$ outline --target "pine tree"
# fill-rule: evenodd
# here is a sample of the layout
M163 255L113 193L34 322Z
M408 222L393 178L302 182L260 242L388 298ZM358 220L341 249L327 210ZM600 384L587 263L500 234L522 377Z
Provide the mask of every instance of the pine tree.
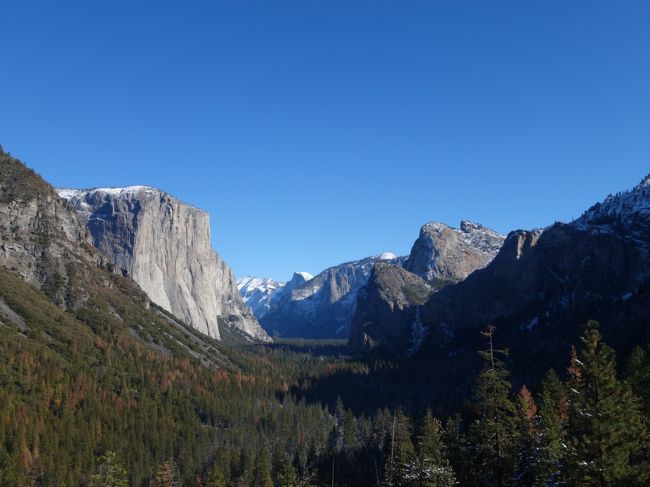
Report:
M385 483L386 487L396 487L409 485L409 481L413 479L413 472L415 457L415 452L411 437L412 433L410 419L398 408L393 419L391 434L391 442L389 446L389 456L386 463L385 472Z
M206 482L207 487L226 487L227 485L226 477L223 471L220 466L215 464L210 469L208 474L207 483Z
M569 484L584 486L641 485L648 474L635 463L635 458L640 455L645 434L645 430L639 410L638 399L633 395L629 386L618 381L616 375L615 352L602 342L597 322L590 321L584 330L583 349L579 357L572 355L569 370L568 397L569 403L568 444L569 448L565 475Z
M470 455L470 449L461 416L457 412L456 415L448 419L445 428L445 442L450 462L456 475L458 482L462 485L468 485L471 483L469 476L471 470L470 466L472 453Z
M90 487L128 487L128 483L126 470L119 464L116 453L108 450L103 456L99 458L97 470L97 473L91 476L89 483Z
M520 486L533 486L535 482L538 463L538 451L537 406L528 388L524 384L519 391L517 397L517 414L518 432L516 442L516 466L514 480L515 485Z
M631 386L633 393L640 398L643 415L647 420L650 420L650 358L645 350L638 346L633 349L628 358L625 372L626 382Z
M271 464L270 455L266 449L257 452L255 467L253 485L260 487L274 487L271 472Z
M179 485L178 478L177 468L175 460L171 459L158 465L156 469L150 484L150 487L176 487Z
M296 470L289 456L284 452L279 460L279 464L277 468L276 479L276 485L283 487L298 487L300 484Z
M482 334L489 339L489 350L478 352L484 361L484 368L478 378L474 391L474 396L479 412L479 418L469 427L470 442L473 446L473 463L471 475L475 485L498 486L508 485L511 480L515 463L514 454L514 444L516 428L516 412L515 407L509 396L511 385L508 379L509 375L502 361L498 359L497 355L506 356L508 351L494 349L493 342L493 335L496 328L489 326Z
M413 474L414 478L413 485L424 487L447 487L455 484L455 478L449 462L444 454L443 433L442 425L439 420L433 417L429 408L427 410L419 428L416 447L417 457Z
M546 375L542 383L538 411L539 420L538 431L539 456L536 475L536 485L554 485L558 482L562 466L564 451L565 424L567 419L567 410L566 389L555 372L551 368Z

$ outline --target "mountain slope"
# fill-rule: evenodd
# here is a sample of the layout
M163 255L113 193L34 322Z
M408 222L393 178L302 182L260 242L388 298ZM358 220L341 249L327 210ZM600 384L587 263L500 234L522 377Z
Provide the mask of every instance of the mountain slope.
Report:
M311 279L274 299L270 308L260 321L265 330L272 335L278 335L287 337L322 338L347 337L355 308L358 292L367 282L373 267L377 262L396 261L394 254L382 254L382 256L372 257L335 266L327 269Z
M419 317L419 306L425 302L434 289L428 282L398 266L380 262L375 265L367 285L360 291L351 327L351 346L358 351L379 348L398 355L403 355L415 352L419 347L424 336Z
M448 286L433 294L421 308L421 320L428 333L418 358L428 362L432 371L443 364L455 376L469 375L462 372L478 365L475 351L485 346L479 332L488 325L496 326L498 347L510 348L510 362L514 380L533 384L550 367L561 368L566 361L569 345L577 341L582 325L589 319L600 320L604 339L625 354L632 344L650 342L650 328L645 325L650 308L650 211L650 183L646 177L642 183L630 191L610 197L590 209L579 219L569 224L557 223L544 230L511 232L495 259L484 268L476 271L457 284ZM470 384L458 384L448 386L469 388Z
M220 339L223 326L233 328L256 340L268 340L268 336L241 300L232 271L211 247L209 217L207 213L184 203L158 189L142 186L123 188L101 188L90 190L58 190L60 196L70 202L90 231L93 243L119 271L135 280L155 303L209 336Z
M302 285L314 277L306 272L295 272L290 282L280 282L267 278L261 278L250 276L243 277L237 281L237 285L244 304L250 307L257 319L261 319L271 307L273 302L276 301L294 289Z

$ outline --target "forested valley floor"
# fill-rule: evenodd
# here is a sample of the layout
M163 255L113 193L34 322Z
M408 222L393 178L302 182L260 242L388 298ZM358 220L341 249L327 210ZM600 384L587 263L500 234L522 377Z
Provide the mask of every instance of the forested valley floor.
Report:
M498 331L486 330L483 370L477 370L464 401L450 401L441 390L423 390L414 373L425 376L428 370L378 357L361 359L349 356L344 341L287 341L264 345L219 346L223 367L205 367L200 361L157 353L141 346L121 320L113 319L99 306L67 313L8 271L0 271L0 330L0 485L32 485L151 486L188 485L208 486L317 486L572 485L646 485L649 473L647 423L650 413L650 357L642 346L617 362L614 351L601 341L597 323L589 323L574 351L567 350L566 370L550 371L542 383L531 386L510 384L507 353L498 349Z

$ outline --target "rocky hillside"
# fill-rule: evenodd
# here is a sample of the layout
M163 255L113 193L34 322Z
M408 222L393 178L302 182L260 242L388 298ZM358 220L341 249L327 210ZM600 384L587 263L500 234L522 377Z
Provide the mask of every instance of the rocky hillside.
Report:
M37 304L49 299L61 308L70 312L65 319L90 326L90 333L109 334L115 339L123 336L158 354L196 359L211 367L219 366L224 360L214 341L195 331L162 309L154 306L135 282L114 272L113 265L93 246L90 234L72 207L58 196L55 190L37 174L0 149L0 214L3 222L0 228L0 278L6 292L4 297L0 296L0 313L25 331ZM56 344L59 332L48 331L45 337ZM55 329L60 323L48 323L43 325ZM53 316L51 310L43 316Z
M375 265L368 282L359 294L351 328L351 345L356 350L370 350L378 347L399 355L414 353L420 346L424 336L420 318L419 306L425 302L434 289L428 282L396 265L380 262Z
M389 252L357 261L346 263L326 269L312 280L283 295L279 294L268 301L269 305L261 310L262 315L257 315L265 330L272 334L310 338L348 337L360 290L366 286L376 263L387 262L404 267L407 271L428 281L433 290L441 288L448 284L458 282L476 270L485 266L494 258L505 238L484 226L463 220L458 230L444 224L432 222L423 226L408 258L397 256Z
M82 305L88 297L87 292L79 283L82 277L75 274L75 264L89 262L101 265L104 258L92 248L90 234L51 187L35 173L0 148L0 265L16 273L29 283L41 289L58 304L67 309Z
M624 353L632 343L646 343L650 341L650 328L640 325L650 312L650 178L645 178L639 185L630 191L612 196L588 210L581 218L569 224L557 223L543 230L511 232L495 259L484 268L472 273L464 280L434 293L421 308L421 322L427 334L419 358L434 363L445 359L445 369L464 368L477 361L475 350L483 348L483 337L478 333L488 325L496 325L498 346L509 348L511 365L515 379L532 381L551 366L558 368L566 362L569 344L576 342L581 328L588 319L599 320L606 340ZM408 317L394 325L398 330L408 326Z
M237 287L244 303L251 308L252 312L259 321L268 311L271 307L273 302L276 301L294 289L302 285L314 277L306 272L295 272L291 280L287 282L279 282L269 278L262 278L250 276L245 276L237 281Z
M346 263L326 269L312 279L275 298L269 310L260 320L264 329L272 335L309 338L321 338L348 337L359 291L366 285L375 264L382 261L395 262L400 260L391 253L385 253L379 256Z
M458 282L464 279L473 272L488 265L498 252L504 242L505 237L482 225L464 220L457 229L441 223L433 222L428 223L423 226L407 260L404 264L405 269L429 281L436 281L440 283Z
M225 326L254 340L269 340L250 311L241 300L232 271L211 247L209 217L207 213L191 206L157 189L144 186L124 188L101 188L89 190L59 189L58 193L74 208L89 230L93 243L124 276L131 277L147 294L152 301L209 336L220 340Z

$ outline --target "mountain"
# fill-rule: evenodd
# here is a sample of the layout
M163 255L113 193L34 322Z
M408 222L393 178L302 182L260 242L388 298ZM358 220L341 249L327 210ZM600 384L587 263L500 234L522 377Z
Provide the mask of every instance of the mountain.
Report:
M356 308L351 327L351 345L356 350L370 350L378 347L395 354L410 354L416 352L424 336L418 306L425 302L434 289L427 281L397 265L381 262L377 262L373 269L367 285L359 292Z
M99 188L88 190L59 189L58 194L72 206L88 229L93 243L118 271L134 280L147 294L152 301L208 336L220 339L225 328L255 340L268 341L268 337L250 311L241 300L233 273L227 265L211 247L209 217L207 213L191 206L155 188L144 186L134 186L122 188Z
M229 458L250 457L259 441L283 443L301 433L310 436L332 423L326 409L277 398L280 385L294 382L263 354L254 355L258 347L233 347L199 332L152 302L133 280L116 271L115 266L92 245L92 237L74 209L48 183L0 148L0 412L0 485L11 487L31 485L148 485L162 470L169 472L169 485L207 485L207 473L215 461L215 446L228 449ZM287 430L285 426L260 429L259 424L276 422L297 427ZM298 418L312 417L316 429ZM253 486L254 482L245 477L237 483Z
M420 234L413 246L410 254L404 265L405 269L429 281L437 281L441 283L456 282L460 281L476 270L485 267L496 256L506 237L482 225L468 221L462 220L458 229L436 222L427 223L421 229Z
M384 253L378 256L350 262L328 268L313 278L275 297L272 302L270 308L260 319L263 328L270 334L290 337L319 338L347 337L354 312L358 293L368 281L372 269L377 262L399 262L399 258L390 253Z
M477 361L475 350L484 348L484 338L478 333L488 325L496 326L497 346L510 349L510 362L515 380L533 382L550 367L561 368L566 361L570 344L577 342L581 328L588 319L599 320L605 340L624 354L633 343L649 343L650 329L645 324L650 310L650 177L646 177L639 185L629 191L611 196L588 210L578 219L570 223L556 223L543 230L517 230L508 235L503 246L493 261L456 284L447 286L432 295L420 309L420 319L427 334L419 355L421 360L427 360L432 371L444 361L446 370L469 367ZM408 317L393 326L405 328Z
M327 269L308 282L283 295L277 295L258 317L264 329L271 334L309 338L331 338L348 336L357 305L358 292L366 286L376 263L387 262L403 267L407 271L428 281L432 289L438 289L447 284L460 281L472 272L487 265L498 251L505 237L481 225L467 221L461 221L460 230L435 221L424 225L407 258L397 256L389 252L357 261L349 262ZM359 316L362 321L367 318ZM373 316L366 319L374 320Z
M290 282L279 282L269 278L262 278L250 276L245 276L237 281L237 287L244 303L251 308L252 312L258 320L262 318L271 307L273 300L280 297L313 278L312 275L306 272L295 272Z

